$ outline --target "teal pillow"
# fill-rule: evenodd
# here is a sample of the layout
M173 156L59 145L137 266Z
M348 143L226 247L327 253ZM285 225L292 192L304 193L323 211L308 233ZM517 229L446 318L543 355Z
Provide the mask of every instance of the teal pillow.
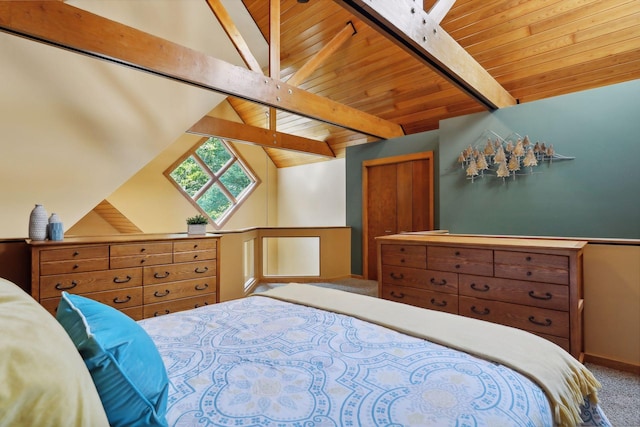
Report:
M166 413L168 394L168 379L165 366L154 343L145 331L132 319L114 308L87 298L63 292L57 311L56 318L66 331L80 353L93 379L111 426L135 427L140 426L167 426Z

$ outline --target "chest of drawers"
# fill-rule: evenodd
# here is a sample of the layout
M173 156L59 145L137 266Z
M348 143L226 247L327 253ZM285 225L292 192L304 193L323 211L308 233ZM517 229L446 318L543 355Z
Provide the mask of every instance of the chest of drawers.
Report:
M581 360L583 351L582 331L583 301L582 263L585 241L475 236L406 234L377 238L378 256L379 297L391 300L502 324L526 330L541 336L561 346L575 357Z
M212 235L202 236L145 234L133 236L129 235L89 238L68 238L63 241L30 241L32 262L31 295L49 311L54 314L63 291L88 297L114 307L127 314L135 320L193 308L218 302L219 250L219 236Z

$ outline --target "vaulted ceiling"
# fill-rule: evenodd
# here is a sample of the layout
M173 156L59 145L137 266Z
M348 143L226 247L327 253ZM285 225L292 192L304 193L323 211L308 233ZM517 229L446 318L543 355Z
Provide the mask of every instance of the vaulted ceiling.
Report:
M190 133L220 136L262 144L278 168L343 157L348 146L437 129L442 119L509 106L640 78L640 2L636 0L421 0L245 0L225 3L247 8L265 40L245 40L220 0L200 0L210 6L212 25L222 25L245 61L246 67L237 67L208 55L59 2L35 1L0 1L0 28L4 31L228 95L228 100L246 126L234 124L210 116L195 117ZM270 44L269 65L261 64L251 55L252 44L266 42Z
M401 19L399 26L420 42L424 36L435 50L441 41L441 31L445 32L511 96L516 103L523 103L640 78L640 2L633 0L422 0L345 1L311 0L304 4L293 0L281 0L280 5L279 50L280 78L286 82L327 46L335 46L297 86L302 89L399 125L406 135L436 129L440 120L489 109L448 77L437 71L416 53L410 53L398 38L375 27L371 13L364 15L357 12L387 2ZM282 132L327 142L337 157L342 156L347 146L373 141L378 138L278 110L276 129ZM242 0L266 39L270 40L270 8L268 0ZM268 109L232 99L232 103L246 124L263 127L268 126ZM317 156L302 155L294 151L267 149L274 162L280 167L324 159ZM467 58L458 54L445 56L445 60L465 70ZM443 16L439 25L422 32L420 25L425 15L437 21Z

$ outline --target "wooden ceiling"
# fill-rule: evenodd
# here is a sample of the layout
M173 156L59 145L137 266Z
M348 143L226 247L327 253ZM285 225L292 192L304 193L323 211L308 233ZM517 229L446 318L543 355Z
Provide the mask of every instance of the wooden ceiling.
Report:
M640 78L640 1L634 0L439 0L440 5L454 3L440 22L439 31L444 30L519 103L523 103ZM293 86L400 125L405 135L436 129L442 119L488 110L485 106L379 30L369 25L348 6L349 1L311 0L303 4L295 0L282 0L280 4L279 77L285 82L327 46L334 46L330 54L325 54L313 72ZM375 137L278 110L276 126L278 132L326 142L337 157L342 157L347 146L379 140ZM262 128L269 127L269 108L230 97L231 103L246 124ZM265 148L278 168L325 160L326 157L279 149ZM262 0L242 0L268 42L270 32L270 2ZM417 13L429 12L436 0L393 0L400 13L407 13L401 8L422 7Z

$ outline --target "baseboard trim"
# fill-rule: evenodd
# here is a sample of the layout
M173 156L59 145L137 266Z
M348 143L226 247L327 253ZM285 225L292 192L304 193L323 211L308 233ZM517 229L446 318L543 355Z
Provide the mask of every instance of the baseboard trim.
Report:
M584 363L591 363L609 368L640 375L640 366L627 363L589 354L584 354Z

